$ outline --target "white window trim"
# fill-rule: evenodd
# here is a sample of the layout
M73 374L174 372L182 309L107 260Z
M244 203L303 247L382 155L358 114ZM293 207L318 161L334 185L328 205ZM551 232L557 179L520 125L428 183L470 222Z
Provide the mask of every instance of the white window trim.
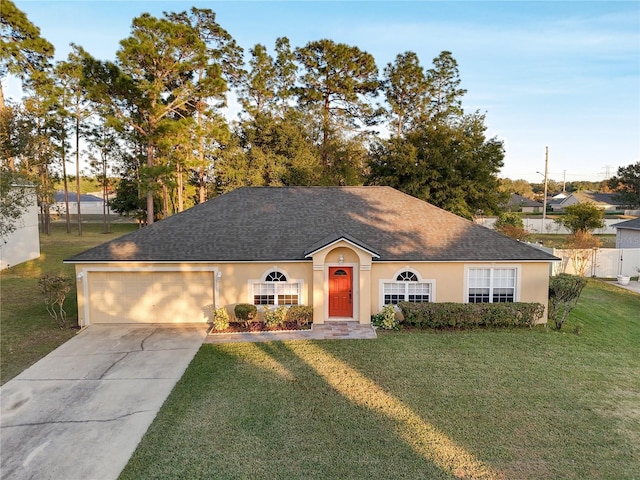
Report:
M423 279L420 273L416 269L409 267L405 267L397 270L393 275L391 279L379 279L379 311L384 307L384 283L411 284L430 284L430 294L429 303L436 303L436 280L431 278ZM405 271L408 271L416 275L418 282L401 281L397 281L396 278Z
M277 287L278 284L287 285L297 284L299 292L298 295L298 305L306 305L306 299L304 287L304 280L293 278L289 275L287 271L277 267L266 270L260 279L248 279L248 291L249 299L247 303L254 304L254 286L257 284L273 283L276 287L276 291L274 294L274 305L256 305L259 311L263 311L265 307L270 308L280 306L277 302L278 298ZM276 272L283 274L288 280L285 282L267 282L266 277L270 274ZM290 305L285 304L288 308Z
M514 295L514 302L520 302L521 294L521 272L522 268L520 264L497 264L466 264L464 267L463 296L463 303L469 303L469 271L475 269L491 269L491 279L493 280L493 270L515 269L516 273ZM491 294L489 299L492 300Z

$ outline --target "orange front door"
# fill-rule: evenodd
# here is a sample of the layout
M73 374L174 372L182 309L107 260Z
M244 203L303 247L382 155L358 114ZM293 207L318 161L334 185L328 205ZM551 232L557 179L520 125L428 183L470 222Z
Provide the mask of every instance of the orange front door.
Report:
M352 267L329 267L329 317L353 317L352 298Z

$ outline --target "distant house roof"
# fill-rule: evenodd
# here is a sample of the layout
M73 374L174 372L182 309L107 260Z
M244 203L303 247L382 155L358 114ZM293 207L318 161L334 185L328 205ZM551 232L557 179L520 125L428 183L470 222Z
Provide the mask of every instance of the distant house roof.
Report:
M617 206L621 205L618 199L618 195L614 193L603 193L588 191L580 191L571 193L580 203L589 201L597 205L602 205Z
M550 206L555 205L559 205L563 203L566 197L558 198L554 197L552 198L547 200L547 204Z
M518 194L511 194L507 205L511 207L543 207L543 203L524 197Z
M640 218L635 218L630 220L629 220L619 223L613 225L613 227L622 229L639 230L640 230Z
M93 195L87 194L80 194L80 202L83 203L103 202L102 198ZM55 203L65 203L65 198L64 191L57 191L55 194ZM74 192L68 192L68 200L71 202L77 202L77 194Z
M376 261L555 261L556 257L388 187L244 187L218 197L131 233L69 258L69 263L128 261L156 262L199 261L309 261L308 254L340 239L344 239L370 252Z

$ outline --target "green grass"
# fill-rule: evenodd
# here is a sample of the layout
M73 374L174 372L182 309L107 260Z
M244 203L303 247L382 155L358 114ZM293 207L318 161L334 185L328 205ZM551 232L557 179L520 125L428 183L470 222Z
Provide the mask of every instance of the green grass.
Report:
M46 312L44 302L38 286L38 281L41 276L47 274L64 275L74 279L74 265L66 265L61 262L74 254L133 230L138 227L134 224L112 224L112 234L102 234L102 224L83 224L83 236L79 237L76 233L67 234L63 223L54 223L51 235L41 235L41 255L38 259L23 263L0 272L0 293L1 299L0 322L0 383L4 383L18 374L74 335L76 331L70 328L60 329ZM73 282L74 287L65 301L65 309L68 314L68 326L77 324L76 282Z
M551 329L450 332L382 332L376 341L277 342L261 344L203 345L163 407L122 474L120 479L165 478L275 479L382 478L640 479L640 296L601 282L590 281L579 303L560 333Z
M569 235L563 234L531 234L527 236L526 241L534 243L540 242L545 246L551 248L559 248L557 249L567 248L567 242ZM616 235L608 234L603 234L599 235L593 235L601 241L601 248L616 248Z

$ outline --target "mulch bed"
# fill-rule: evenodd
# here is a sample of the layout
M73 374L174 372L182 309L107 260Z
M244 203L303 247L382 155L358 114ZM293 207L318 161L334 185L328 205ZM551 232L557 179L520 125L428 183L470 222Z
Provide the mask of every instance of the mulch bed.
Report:
M227 329L221 330L214 330L212 326L208 334L242 333L249 332L266 332L289 331L311 330L311 324L301 326L294 322L285 322L283 326L267 327L265 323L261 322L253 322L249 323L248 327L243 323L232 322Z

